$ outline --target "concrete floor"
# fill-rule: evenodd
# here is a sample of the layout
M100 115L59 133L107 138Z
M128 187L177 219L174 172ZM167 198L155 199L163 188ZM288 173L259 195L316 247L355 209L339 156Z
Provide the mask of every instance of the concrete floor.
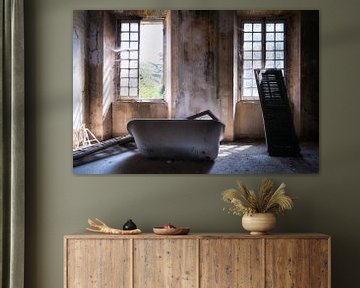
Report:
M265 143L253 142L229 143L220 145L219 154L215 161L195 161L173 160L162 160L148 159L144 157L137 152L136 147L130 146L126 147L114 146L85 157L80 161L74 162L74 166L73 170L74 174L274 174L319 173L319 155L318 144L306 143L301 143L301 157L296 158L292 157L270 157L267 152L267 148Z

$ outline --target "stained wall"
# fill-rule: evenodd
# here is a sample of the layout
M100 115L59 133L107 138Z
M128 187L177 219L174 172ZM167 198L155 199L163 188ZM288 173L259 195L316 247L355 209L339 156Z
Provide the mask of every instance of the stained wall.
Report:
M112 123L112 136L123 136L129 133L127 129L127 124L130 120L138 118L168 118L168 105L165 101L153 102L147 102L125 101L115 101L112 105L112 116L113 114Z
M74 25L72 38L73 46L73 130L75 131L79 129L84 122L85 124L86 94L87 85L86 80L86 64L87 48L86 44L87 38L87 17L85 12L81 11L75 11L73 15L73 21Z

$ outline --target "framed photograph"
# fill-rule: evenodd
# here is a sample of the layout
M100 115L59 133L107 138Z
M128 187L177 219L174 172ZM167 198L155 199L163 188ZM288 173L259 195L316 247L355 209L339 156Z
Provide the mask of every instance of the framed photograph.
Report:
M73 14L73 173L80 174L275 174L319 173L319 10L75 10Z

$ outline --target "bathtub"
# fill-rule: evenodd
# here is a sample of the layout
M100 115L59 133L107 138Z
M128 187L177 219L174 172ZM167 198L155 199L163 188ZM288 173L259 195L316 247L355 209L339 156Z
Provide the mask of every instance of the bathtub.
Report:
M216 119L205 120L187 119L135 119L128 122L127 128L130 134L134 137L136 145L140 153L149 158L174 159L214 160L218 155L220 141L222 141L225 125Z

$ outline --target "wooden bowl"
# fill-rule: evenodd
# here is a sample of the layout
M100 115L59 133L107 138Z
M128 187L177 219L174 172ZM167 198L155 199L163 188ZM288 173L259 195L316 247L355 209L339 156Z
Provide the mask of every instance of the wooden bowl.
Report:
M158 235L185 235L189 233L190 229L189 227L185 227L169 228L158 227L154 227L153 230L154 233Z

